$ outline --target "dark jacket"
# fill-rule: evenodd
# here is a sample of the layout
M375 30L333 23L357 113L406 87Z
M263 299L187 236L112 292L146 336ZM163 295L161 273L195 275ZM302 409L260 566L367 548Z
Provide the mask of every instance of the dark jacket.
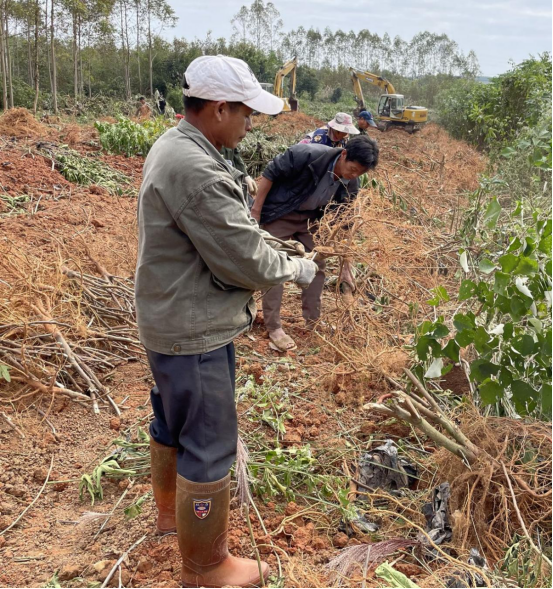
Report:
M314 191L320 179L326 174L331 163L341 152L343 148L332 148L315 144L299 144L291 147L284 153L275 157L263 172L263 176L273 183L262 208L260 223L263 224L272 222L297 209ZM331 202L338 204L346 203L356 198L359 188L358 179L349 180L348 186L340 186Z

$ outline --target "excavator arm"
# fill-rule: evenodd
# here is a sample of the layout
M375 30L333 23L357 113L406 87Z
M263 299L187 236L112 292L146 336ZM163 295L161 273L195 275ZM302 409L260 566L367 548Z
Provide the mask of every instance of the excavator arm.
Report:
M297 57L294 57L293 59L284 64L282 68L276 73L274 83L274 94L285 101L285 110L297 110L298 103L295 96L297 77ZM284 80L288 74L291 74L290 81L290 96L288 100L284 95Z
M358 70L354 68L350 68L351 75L354 93L358 104L361 109L365 107L363 94L361 86L360 80L364 80L383 89L385 94L395 94L395 89L391 83L386 79L366 71Z

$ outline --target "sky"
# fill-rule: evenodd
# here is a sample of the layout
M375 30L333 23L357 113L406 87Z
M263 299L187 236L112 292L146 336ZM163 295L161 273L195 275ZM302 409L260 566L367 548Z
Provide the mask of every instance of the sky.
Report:
M472 49L476 52L483 76L495 76L508 70L510 60L519 63L530 56L552 50L552 0L532 0L527 3L522 0L375 0L272 0L281 14L285 33L300 26L319 28L321 32L326 28L358 31L365 28L381 36L386 32L392 37L398 35L407 42L416 34L425 30L438 34L446 34L458 44L465 54ZM230 38L232 31L231 21L242 5L250 5L250 1L236 0L207 0L191 2L187 0L167 0L179 18L176 28L164 32L164 37L204 38L210 30L214 38L223 37Z

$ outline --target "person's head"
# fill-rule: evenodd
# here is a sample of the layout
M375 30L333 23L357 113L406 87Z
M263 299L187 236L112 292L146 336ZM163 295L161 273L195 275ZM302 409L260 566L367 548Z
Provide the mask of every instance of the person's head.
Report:
M339 141L351 134L359 134L359 132L353 124L352 117L346 113L339 112L332 120L328 122L329 132L333 141Z
M371 127L377 127L375 122L371 113L365 110L360 112L359 113L357 119L358 125L360 129L365 130Z
M139 102L142 104L145 104L146 101L144 96L142 96L139 98Z
M248 65L239 59L219 55L217 56L203 56L196 59L188 66L183 78L184 107L187 121L196 127L218 148L222 146L234 149L252 127L251 114L256 111L272 115L280 113L284 104L281 99L263 90Z
M338 158L334 170L335 174L340 178L347 180L357 178L369 170L375 168L378 162L379 150L378 144L374 140L367 136L361 136L350 139Z

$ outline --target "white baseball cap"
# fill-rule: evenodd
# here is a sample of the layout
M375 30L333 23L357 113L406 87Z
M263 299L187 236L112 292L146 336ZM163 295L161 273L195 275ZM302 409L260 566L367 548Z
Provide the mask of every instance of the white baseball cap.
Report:
M183 82L183 92L185 96L215 101L241 102L258 112L271 115L275 115L281 112L284 105L283 101L267 91L263 90L249 66L243 60L221 55L199 57L192 61L185 72Z

